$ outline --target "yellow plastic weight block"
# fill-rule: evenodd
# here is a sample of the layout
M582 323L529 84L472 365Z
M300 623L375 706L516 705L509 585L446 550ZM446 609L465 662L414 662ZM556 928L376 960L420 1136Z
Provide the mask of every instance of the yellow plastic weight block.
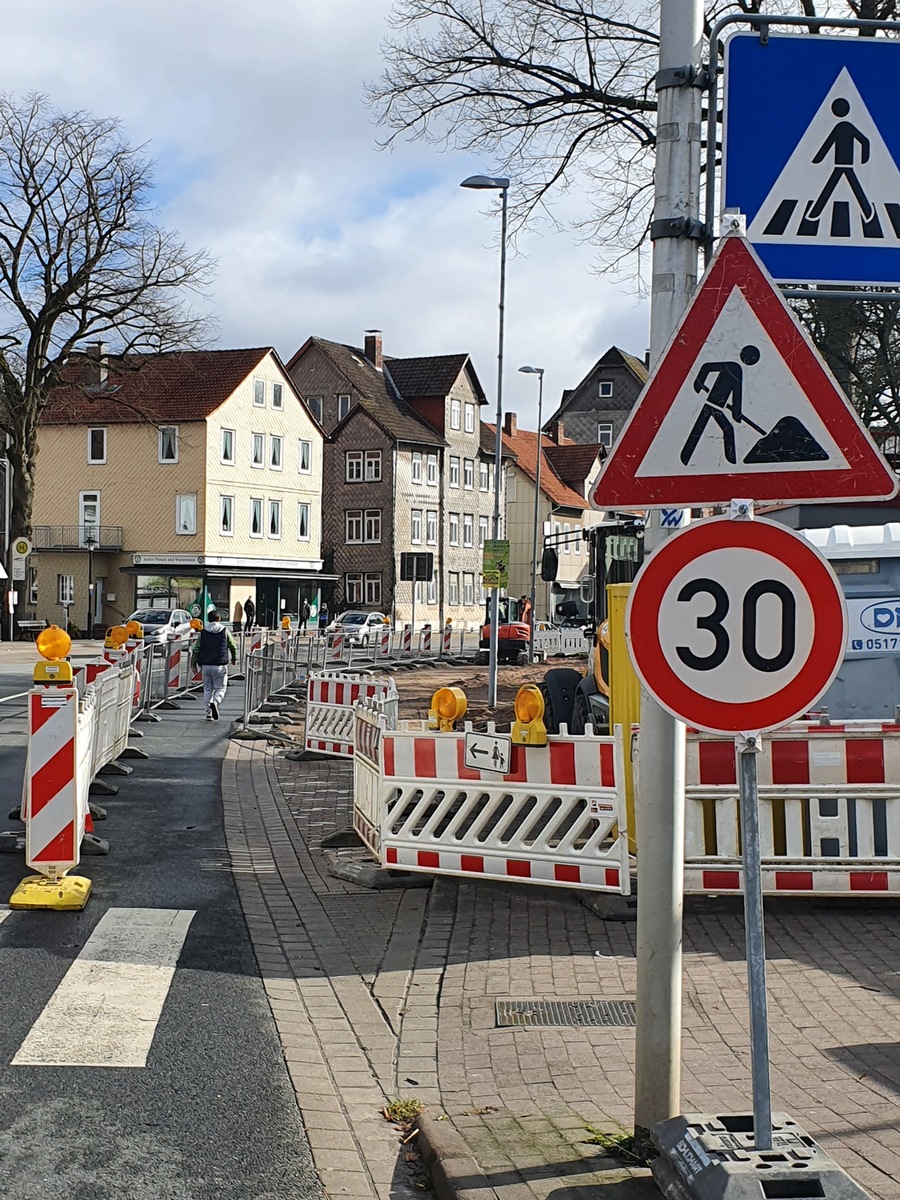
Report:
M10 909L31 910L80 911L86 906L91 893L92 881L88 878L68 875L52 880L40 875L32 875L23 879L12 894L9 903Z

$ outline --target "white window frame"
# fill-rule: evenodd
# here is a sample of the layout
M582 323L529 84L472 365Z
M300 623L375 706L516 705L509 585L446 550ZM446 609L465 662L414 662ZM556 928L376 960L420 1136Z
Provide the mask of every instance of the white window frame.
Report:
M250 464L253 469L265 469L265 434L255 432L251 434L251 457ZM259 452L257 462L257 448Z
M612 422L598 422L597 433L597 442L607 448L611 447L613 439L613 426Z
M345 482L350 483L363 482L364 457L363 453L360 449L359 451L345 451Z
M478 538L478 548L483 549L485 542L488 538L489 522L488 516L484 515L479 515Z
M260 497L250 497L250 509L249 536L252 538L263 538L265 533L263 524L264 518L264 500ZM254 516L258 513L258 531L254 532L253 526L254 522Z
M463 573L463 602L464 606L472 606L475 602L475 578L474 573Z
M57 603L63 606L74 604L74 577L71 575L57 574Z
M364 531L366 544L380 544L382 539L382 509L367 509L364 514Z
M338 421L340 421L349 414L351 407L351 394L339 394L337 397L337 405Z
M436 574L434 571L427 583L427 603L432 604L437 604L437 581Z
M279 499L269 499L268 507L267 536L272 539L281 539L282 535L282 501Z
M345 510L345 544L363 544L364 521L362 509L354 509L352 510Z
M108 433L106 427L90 427L87 432L87 460L89 465L100 465L107 463L107 455ZM102 435L102 452L98 455L94 455L92 443L95 434Z
M410 540L413 545L422 545L422 537L423 515L422 510L412 509L410 514L411 518L411 529Z
M308 474L312 474L312 442L307 439L300 439L298 446L298 469L299 473Z
M179 427L176 425L165 425L158 428L158 463L168 465L177 464L179 460ZM172 432L172 439L173 457L164 457L164 445L168 432Z
M450 572L448 575L448 604L458 606L460 602L460 581L458 572Z
M272 382L272 404L271 406L273 410L283 410L284 406L284 387L283 383L277 382Z
M449 486L455 488L460 488L460 459L456 456L451 456L449 462Z
M258 407L265 407L266 399L266 379L253 378L253 406Z
M220 494L219 519L219 532L221 536L234 537L234 495Z
M448 544L451 546L459 546L459 541L460 525L459 514L452 512L448 514Z
M466 458L463 461L463 485L465 490L474 490L474 460Z
M307 406L312 416L321 424L323 415L323 396L311 396L306 398Z
M428 454L426 461L426 483L431 486L436 486L438 482L438 456L435 454Z
M362 573L347 573L345 576L345 599L348 605L356 606L363 604L363 577Z
M311 511L309 502L298 502L297 536L297 540L303 542L309 542L311 539L311 522L310 517Z
M270 444L269 465L271 469L281 471L283 468L283 437L280 435L270 435Z
M570 524L566 521L563 525L563 533L565 537L563 544L563 550L564 554L569 555L571 551L570 543L568 537L570 533Z
M220 462L225 465L235 465L236 459L236 430L223 427L220 430ZM230 434L230 456L226 452L226 444Z
M182 536L196 535L197 531L198 507L198 497L196 493L188 493L176 494L175 501L175 531L177 535Z
M463 546L471 549L474 545L474 519L472 514L464 512L462 525L463 531Z
M578 527L573 526L573 529L577 530L579 535L574 544L574 554L578 556L582 556L582 529Z
M366 482L380 482L382 478L382 454L381 450L366 450L364 457L364 476Z
M450 404L450 428L453 430L461 430L461 402L457 399L451 399Z
M481 461L479 464L479 490L486 492L489 490L489 466L487 462Z
M363 603L372 606L380 606L382 601L382 576L380 572L369 572L364 575L364 598Z
M411 482L415 484L421 484L423 476L422 469L423 458L421 452L412 452L411 457Z
M437 545L437 525L438 515L437 510L426 510L426 545Z
M613 381L606 380L608 381L600 381L598 388L598 397L606 399L612 398L614 393L613 388Z
M88 491L84 491L79 494L79 540L81 545L85 547L88 530L92 531L95 542L99 542L101 520L100 519L100 509L101 495L99 490L93 489ZM93 519L88 519L88 511L93 511L94 515Z
M470 433L475 433L475 404L468 402L465 404L464 417L464 424L465 432Z

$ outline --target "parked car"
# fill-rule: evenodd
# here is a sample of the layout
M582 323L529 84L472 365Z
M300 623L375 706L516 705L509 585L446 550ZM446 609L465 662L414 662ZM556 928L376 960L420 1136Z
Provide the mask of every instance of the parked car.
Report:
M350 645L368 645L370 640L374 641L378 636L385 623L390 624L389 618L383 613L350 610L341 614L326 626L325 632L331 634L338 632L342 632Z
M182 609L146 608L134 611L128 619L139 622L143 628L145 641L157 642L163 644L175 639L185 637L191 632L190 614Z

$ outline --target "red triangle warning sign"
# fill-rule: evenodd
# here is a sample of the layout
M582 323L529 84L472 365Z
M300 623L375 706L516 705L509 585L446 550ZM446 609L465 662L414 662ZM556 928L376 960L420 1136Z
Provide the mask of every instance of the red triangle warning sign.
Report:
M744 498L756 501L853 500L888 499L898 491L898 480L750 246L742 237L724 237L682 321L657 364L593 486L591 500L594 508L694 507Z

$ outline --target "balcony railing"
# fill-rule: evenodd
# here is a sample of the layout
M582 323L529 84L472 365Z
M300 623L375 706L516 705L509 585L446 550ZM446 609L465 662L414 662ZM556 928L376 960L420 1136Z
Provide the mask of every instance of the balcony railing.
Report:
M110 525L39 525L33 527L32 541L35 550L62 551L78 550L100 552L117 552L123 549L124 542L123 527Z

